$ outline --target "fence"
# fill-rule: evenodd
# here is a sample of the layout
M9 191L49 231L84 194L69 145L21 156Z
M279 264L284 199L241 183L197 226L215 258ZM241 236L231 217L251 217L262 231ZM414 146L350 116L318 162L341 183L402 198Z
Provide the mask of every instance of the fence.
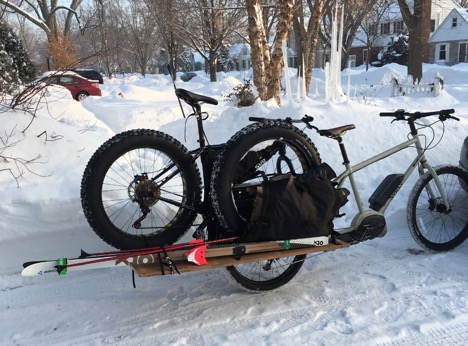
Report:
M393 90L392 97L401 96L406 96L414 94L431 94L434 96L438 96L443 88L444 84L443 79L438 73L432 83L423 83L415 84L409 79L406 83L399 83L397 79L395 78L392 79L393 86Z

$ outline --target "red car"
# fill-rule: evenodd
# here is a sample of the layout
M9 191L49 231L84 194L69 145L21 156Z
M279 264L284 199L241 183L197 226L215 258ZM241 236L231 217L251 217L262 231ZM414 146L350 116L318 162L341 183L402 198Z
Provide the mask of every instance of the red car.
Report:
M73 73L67 73L65 74L52 74L41 79L44 82L48 84L55 84L60 85L68 89L71 93L73 98L80 102L89 96L102 96L100 88L98 82L89 80L80 76L80 75Z

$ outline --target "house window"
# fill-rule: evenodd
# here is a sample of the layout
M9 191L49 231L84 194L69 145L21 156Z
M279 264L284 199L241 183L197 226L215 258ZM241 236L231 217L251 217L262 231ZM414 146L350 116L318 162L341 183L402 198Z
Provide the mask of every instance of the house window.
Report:
M349 55L348 61L349 67L356 67L356 55Z
M394 23L394 34L399 34L403 33L404 29L403 21L398 21Z
M456 18L452 18L452 27L457 27L457 18L455 17Z
M390 24L389 22L387 23L381 23L380 26L381 31L381 35L386 35L390 34Z
M441 44L439 47L439 55L438 60L446 60L446 57L447 53L446 48L447 48L445 44Z
M436 44L436 50L435 59L436 63L441 63L445 64L449 59L449 51L450 45L447 43Z
M436 23L435 19L431 19L430 28L430 32L434 32L435 30L435 23Z

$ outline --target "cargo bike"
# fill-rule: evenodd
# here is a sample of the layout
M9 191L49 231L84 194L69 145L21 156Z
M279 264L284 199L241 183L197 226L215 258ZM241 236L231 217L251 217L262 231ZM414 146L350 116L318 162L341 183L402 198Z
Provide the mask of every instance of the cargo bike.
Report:
M433 167L428 162L418 129L420 119L431 116L437 116L435 123L458 119L451 115L455 110L410 113L400 110L379 115L408 123L410 132L408 138L398 145L357 164L351 165L344 142L345 133L356 128L353 124L327 129L319 129L313 125L313 118L307 115L300 119L278 119L250 118L253 123L240 130L226 144L210 145L202 125L209 115L200 108L204 103L216 105L218 100L176 87L176 96L191 107L197 124L199 148L190 151L176 139L160 131L145 129L131 130L118 134L100 146L89 161L82 178L81 196L84 213L91 227L100 238L120 250L93 254L82 252L80 257L59 262L27 262L22 275L34 275L46 273L128 265L140 276L161 275L224 267L228 276L243 288L253 291L271 290L286 284L297 274L308 254L335 250L385 235L387 228L384 211L415 169L420 176L412 190L407 204L407 219L410 233L423 248L433 251L447 251L463 243L468 235L468 217L467 192L461 187L462 183L468 184L468 172L461 167L449 165ZM327 177L335 190L346 191L344 184L349 181L358 212L349 227L310 237L271 239L255 242L243 242L243 235L250 224L259 188L280 176L289 176L292 181L307 177L322 166L317 148L308 136L296 126L298 124L336 141L343 157L344 171L337 176L333 174ZM369 209L364 208L354 173L407 148L415 148L415 158L404 172L387 176L371 196ZM193 231L193 242L176 244L189 230Z

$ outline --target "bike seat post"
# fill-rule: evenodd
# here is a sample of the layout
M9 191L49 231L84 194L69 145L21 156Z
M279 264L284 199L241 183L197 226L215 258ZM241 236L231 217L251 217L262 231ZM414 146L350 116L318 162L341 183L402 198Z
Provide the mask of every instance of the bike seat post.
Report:
M350 163L346 150L345 146L343 142L343 138L341 136L336 138L337 142L338 140L340 150L343 158L343 163L345 166L349 164Z
M340 136L335 138L338 142L339 146L343 159L343 165L345 166L346 170L350 172L348 177L350 182L353 193L359 212L363 212L364 210L361 198L355 182L353 172L343 140L342 136Z
M201 105L198 103L196 103L192 105L193 110L197 120L197 124L198 130L199 140L198 140L200 147L200 149L202 149L206 146L204 134L203 123L203 118L201 110Z

